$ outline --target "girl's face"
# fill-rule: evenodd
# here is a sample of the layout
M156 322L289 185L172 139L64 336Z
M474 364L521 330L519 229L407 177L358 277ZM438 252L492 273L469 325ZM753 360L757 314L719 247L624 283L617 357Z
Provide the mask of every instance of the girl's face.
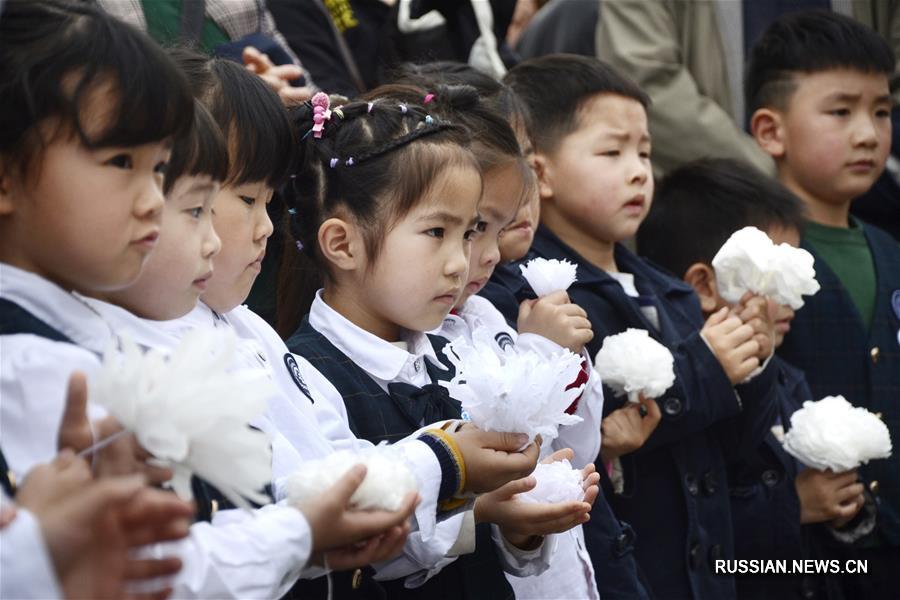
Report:
M457 301L466 282L472 234L477 220L477 205L482 193L481 177L474 167L451 166L445 169L438 177L427 196L386 232L379 253L372 264L367 261L352 273L352 279L335 291L341 298L334 299L327 286L325 296L327 301L360 327L389 341L399 341L402 330L422 332L437 328Z
M221 242L221 250L213 259L213 275L206 283L206 288L201 297L202 301L216 312L225 313L240 305L247 297L256 278L260 272L268 238L273 234L273 225L267 213L267 205L273 194L273 189L262 181L234 186L224 185L215 197L213 204L213 224Z
M163 211L160 241L148 260L137 282L124 290L107 295L106 299L126 308L140 317L156 320L169 320L179 318L192 310L205 289L213 271L213 258L222 246L213 228L211 214L212 201L220 186L208 176L182 176L175 183L168 196Z
M484 174L484 189L482 198L478 205L479 220L471 247L467 282L456 306L461 307L472 295L476 294L485 286L501 257L499 243L501 234L516 215L522 196L524 183L520 166L515 161L505 165L494 168Z
M39 275L67 289L90 293L124 288L136 280L150 252L156 246L164 201L162 191L163 175L170 153L168 144L160 142L128 147L85 148L77 136L60 133L48 144L37 158L30 174L21 178L4 165L0 165L0 260ZM98 132L90 130L103 119L91 119L89 114L83 119L88 137ZM52 124L44 123L48 131L54 131Z
M530 249L540 217L540 199L537 185L530 183L526 199L520 206L518 211L510 224L501 232L499 241L500 259L503 263L518 260L524 257ZM512 124L515 133L527 162L532 169L534 168L534 148L520 119L515 119Z

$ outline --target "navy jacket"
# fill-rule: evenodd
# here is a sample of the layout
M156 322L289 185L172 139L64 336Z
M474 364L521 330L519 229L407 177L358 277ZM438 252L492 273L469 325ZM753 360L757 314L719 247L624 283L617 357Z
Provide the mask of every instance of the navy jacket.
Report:
M749 384L737 387L740 400L714 355L699 335L703 322L698 300L690 287L617 245L614 255L620 270L633 274L641 299L629 298L617 281L576 253L546 227L539 226L529 257L566 259L578 265L577 281L567 290L571 299L588 313L595 335L587 347L592 356L600 349L604 338L632 327L645 329L674 353L677 382L659 401L663 420L643 448L621 459L626 486L622 494L605 494L617 517L632 524L637 534L636 555L643 574L650 583L651 593L660 598L734 598L734 579L711 572L715 559L733 558L733 540L726 466L727 459L757 446L770 426L776 405L774 369L767 369ZM626 402L607 389L604 414L621 407ZM640 306L655 306L661 327L657 331L642 313ZM520 286L519 299L528 298L531 291ZM585 524L586 538L593 523Z
M835 274L807 243L802 245L815 256L815 272L822 289L807 300L804 307L798 311L779 353L786 360L804 371L815 399L830 395L843 395L849 402L880 414L890 432L895 448L900 438L900 246L883 230L864 223L863 227L872 254L877 282L875 307L870 331L866 331L864 324L850 296ZM864 480L879 482L879 542L900 547L900 453L895 450L891 458L873 461L859 470Z

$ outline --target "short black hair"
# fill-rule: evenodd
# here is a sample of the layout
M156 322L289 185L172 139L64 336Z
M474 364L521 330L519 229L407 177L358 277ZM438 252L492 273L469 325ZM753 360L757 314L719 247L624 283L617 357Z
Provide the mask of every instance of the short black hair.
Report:
M193 124L189 132L175 141L166 173L163 188L164 194L168 195L178 179L184 176L208 175L214 181L221 183L227 180L229 164L227 145L222 131L207 110L199 101L195 100Z
M639 254L662 266L681 278L692 264L701 263L710 264L717 251L734 232L749 225L764 230L777 226L802 230L804 214L804 204L780 183L745 163L730 159L703 159L688 164L673 171L661 181L656 191L651 210L637 232L637 246Z
M115 146L136 146L181 136L191 126L193 103L186 79L158 45L142 32L91 5L57 0L6 0L0 15L0 154L24 172L49 141L45 135L35 135L36 124L57 117L60 127L56 134L70 133L77 136L85 147L92 149ZM109 85L108 121L100 132L91 131L89 136L83 120L91 95Z
M169 52L188 79L195 97L204 104L225 135L228 144L229 172L226 184L233 185L256 182L264 182L275 190L285 183L292 167L295 144L292 126L288 112L275 92L259 77L235 62L206 56L185 48L172 48Z
M745 96L748 115L761 108L770 107L783 110L796 87L794 76L844 68L867 73L883 74L890 77L894 70L896 59L887 41L873 30L851 18L832 12L820 10L787 13L772 23L752 49L745 74Z
M570 54L555 54L530 59L520 63L508 72L504 80L523 102L527 110L525 124L536 150L544 152L553 152L561 139L577 129L580 110L586 101L597 94L613 94L632 99L640 103L646 110L650 104L650 98L637 84L608 64L594 58Z

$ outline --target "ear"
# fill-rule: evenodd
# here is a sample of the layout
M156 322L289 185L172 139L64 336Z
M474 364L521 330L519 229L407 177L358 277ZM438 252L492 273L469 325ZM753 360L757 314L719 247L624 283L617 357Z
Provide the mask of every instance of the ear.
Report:
M715 272L711 266L703 263L693 263L686 271L683 277L684 281L690 285L695 291L699 297L701 308L704 314L711 314L720 308L724 304L718 293Z
M551 162L545 154L536 151L533 157L533 168L538 181L538 189L541 200L552 197L553 196L552 179L552 166Z
M767 153L774 158L778 159L784 156L785 151L784 138L784 131L782 117L780 112L762 108L754 112L750 122L751 132L760 147Z
M347 271L356 270L365 266L365 255L363 239L358 227L342 219L333 217L328 219L319 227L317 240L323 257L339 269Z
M14 212L14 204L12 191L13 183L12 178L8 171L8 165L0 158L0 216L8 216Z

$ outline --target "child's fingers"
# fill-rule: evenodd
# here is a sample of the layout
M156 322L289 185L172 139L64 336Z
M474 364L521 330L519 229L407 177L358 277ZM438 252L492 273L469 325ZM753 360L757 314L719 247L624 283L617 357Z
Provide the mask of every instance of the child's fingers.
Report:
M751 339L755 332L751 326L742 323L739 319L735 319L735 321L740 324L724 336L726 343L732 347L736 347L746 342Z
M863 484L855 483L838 489L835 494L836 503L843 504L862 495L864 490Z
M182 562L177 556L157 559L129 559L126 564L124 576L126 580L142 580L165 576L172 575L180 571L182 567Z
M710 315L705 323L705 327L715 327L722 324L729 316L729 307L723 307L711 315Z
M599 495L599 486L596 482L585 489L585 493L582 501L593 506L594 503ZM596 474L598 478L599 482L599 474Z
M517 494L528 492L536 486L537 482L535 477L530 476L511 481L497 489L494 493L497 497L504 498L510 498Z
M57 438L57 447L61 449L68 448L79 452L89 447L93 442L93 437L87 414L87 384L85 374L79 371L74 371L69 378L65 407Z
M545 302L554 305L565 305L570 304L570 300L568 295L566 291L562 290L558 290L542 297L538 300L541 302Z
M544 464L549 464L555 462L563 460L567 460L571 461L574 457L574 451L570 448L562 448L564 449L557 450L553 453L540 461Z

